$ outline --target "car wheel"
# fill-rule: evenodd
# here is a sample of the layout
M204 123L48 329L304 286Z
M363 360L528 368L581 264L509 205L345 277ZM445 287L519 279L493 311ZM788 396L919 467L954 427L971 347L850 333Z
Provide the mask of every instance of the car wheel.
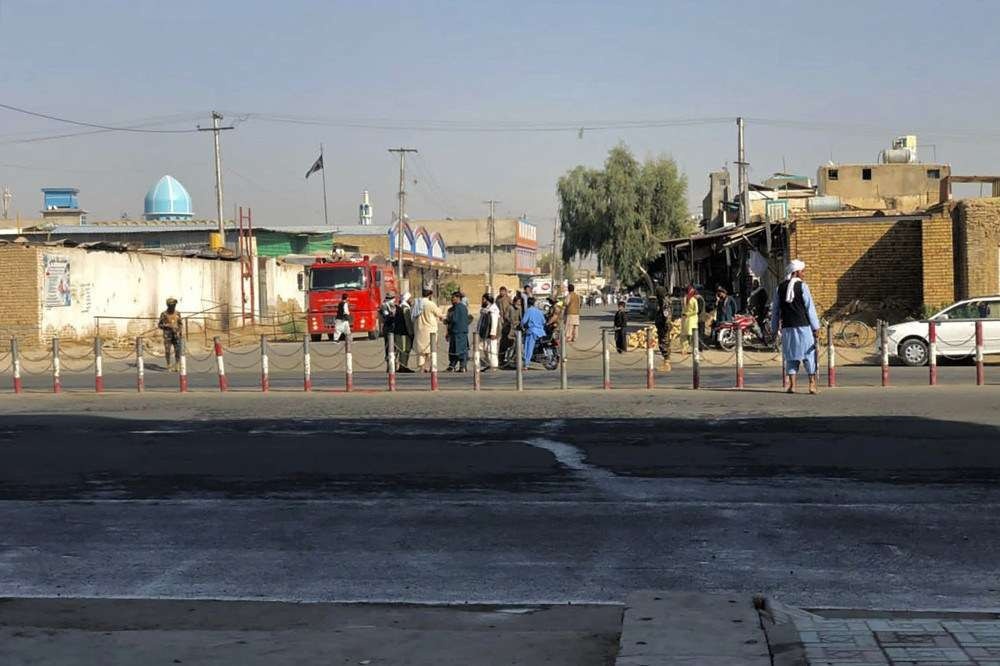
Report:
M928 361L929 353L928 346L923 340L917 339L908 339L899 348L898 355L905 365L912 367L917 367L925 365Z

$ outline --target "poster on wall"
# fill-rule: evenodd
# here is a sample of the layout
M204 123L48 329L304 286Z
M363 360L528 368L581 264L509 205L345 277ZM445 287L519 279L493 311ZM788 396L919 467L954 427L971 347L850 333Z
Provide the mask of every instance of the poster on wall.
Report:
M45 254L43 259L45 298L44 303L46 308L61 307L71 306L70 276L70 262L67 256Z

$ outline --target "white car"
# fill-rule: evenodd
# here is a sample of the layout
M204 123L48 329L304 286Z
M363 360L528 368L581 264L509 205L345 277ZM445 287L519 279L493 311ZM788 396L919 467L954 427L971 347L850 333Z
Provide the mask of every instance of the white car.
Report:
M627 298L625 311L629 314L640 315L646 315L646 301L641 297L633 296Z
M936 321L937 351L939 357L955 358L973 356L975 352L975 325L978 320L983 322L984 354L1000 353L1000 296L989 296L960 301L942 310L927 320L905 322L890 326L887 331L889 351L909 366L921 366L927 364L929 359L929 321Z

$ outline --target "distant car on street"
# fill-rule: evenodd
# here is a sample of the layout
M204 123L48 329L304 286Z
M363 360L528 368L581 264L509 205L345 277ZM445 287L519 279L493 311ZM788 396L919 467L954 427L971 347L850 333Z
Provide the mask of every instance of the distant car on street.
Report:
M975 325L978 320L983 324L984 354L1000 353L1000 295L960 301L945 308L928 319L906 322L890 326L887 331L889 351L908 366L925 366L929 360L929 321L936 321L937 355L952 358L968 357L975 355Z
M644 298L637 296L630 296L626 301L626 312L630 315L641 315L645 316L647 312L646 302Z

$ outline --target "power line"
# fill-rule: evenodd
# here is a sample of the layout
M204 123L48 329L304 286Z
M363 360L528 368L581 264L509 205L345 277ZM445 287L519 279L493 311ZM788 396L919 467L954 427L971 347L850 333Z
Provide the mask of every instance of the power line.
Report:
M0 108L19 113L54 121L83 127L87 127L105 131L111 131L137 133L173 134L190 133L200 131L197 129L153 129L133 127L121 127L88 122L59 117L6 104L0 103Z

